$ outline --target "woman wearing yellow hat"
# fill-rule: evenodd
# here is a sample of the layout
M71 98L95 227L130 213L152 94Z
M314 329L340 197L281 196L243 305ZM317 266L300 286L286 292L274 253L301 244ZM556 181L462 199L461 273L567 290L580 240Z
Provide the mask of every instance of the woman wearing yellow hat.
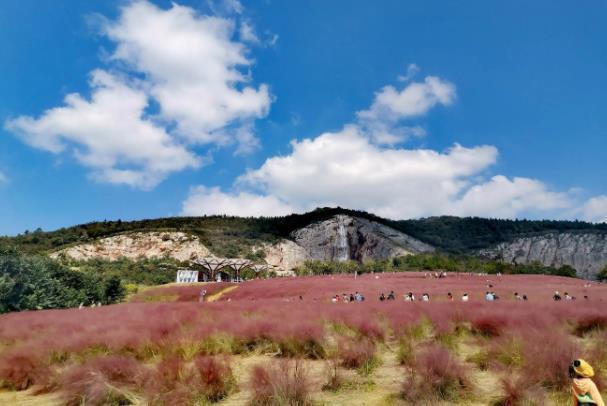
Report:
M605 406L602 397L595 384L591 379L594 375L594 371L591 365L581 359L577 359L569 366L569 374L573 381L572 385L573 401L573 406Z

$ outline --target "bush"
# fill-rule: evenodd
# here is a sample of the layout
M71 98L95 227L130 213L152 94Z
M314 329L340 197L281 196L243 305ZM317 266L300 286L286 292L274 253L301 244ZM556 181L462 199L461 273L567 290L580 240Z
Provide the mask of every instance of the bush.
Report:
M82 365L78 365L71 368L60 377L60 384L63 390L62 395L65 404L69 406L92 405L92 406L133 404L135 397L131 391L136 385L142 371L137 361L129 357L109 356L91 360Z
M432 344L417 356L410 372L403 386L402 395L404 399L421 404L437 401L447 401L454 402L471 392L472 384L468 378L466 369L447 349L439 345Z
M594 331L598 331L603 330L607 328L607 315L595 313L596 314L590 314L584 315L578 319L576 324L575 331L576 335L582 336L587 333Z
M224 359L210 356L197 357L194 362L200 388L202 393L206 399L212 402L217 402L228 396L235 386L235 380L228 362Z
M342 364L345 368L356 369L363 375L368 375L376 365L375 352L375 345L371 340L363 338L364 339L341 339L338 344L338 348L337 352L338 356L341 360Z
M270 364L264 366L260 365L254 367L251 378L251 389L252 393L251 404L258 406L281 406L285 405L300 406L305 406L312 405L312 401L310 395L310 385L307 371L300 360L280 360L280 361Z
M531 383L540 385L550 390L562 391L567 389L571 383L568 374L568 368L572 360L577 358L579 353L577 345L571 341L571 339L563 333L557 332L531 332L526 334L523 340L523 363L521 373L523 378Z
M493 406L517 406L521 405L530 406L541 406L547 404L546 395L542 388L524 379L507 377L500 380L503 395L493 402Z
M3 358L0 364L0 381L3 387L15 390L24 390L28 388L32 385L44 382L47 377L49 372L40 358L26 350L22 350L13 353Z

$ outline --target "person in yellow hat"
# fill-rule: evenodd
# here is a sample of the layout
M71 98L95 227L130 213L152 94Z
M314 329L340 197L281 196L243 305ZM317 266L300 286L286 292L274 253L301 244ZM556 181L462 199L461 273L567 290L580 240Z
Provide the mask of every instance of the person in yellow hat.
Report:
M606 406L596 385L591 379L594 375L594 371L591 365L582 359L575 359L569 367L569 374L572 379L573 406Z

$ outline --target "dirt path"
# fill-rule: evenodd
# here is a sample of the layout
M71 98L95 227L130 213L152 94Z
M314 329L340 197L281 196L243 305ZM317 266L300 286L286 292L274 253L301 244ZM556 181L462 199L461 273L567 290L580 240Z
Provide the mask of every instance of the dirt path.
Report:
M223 295L232 291L238 288L238 285L233 285L235 286L230 286L214 294L207 297L206 302L213 302L219 300Z

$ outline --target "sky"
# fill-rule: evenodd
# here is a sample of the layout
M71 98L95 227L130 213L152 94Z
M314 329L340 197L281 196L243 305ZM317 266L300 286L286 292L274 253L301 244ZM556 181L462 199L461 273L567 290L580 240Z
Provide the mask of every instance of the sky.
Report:
M389 218L402 219L442 215L607 221L607 74L607 2L530 1L370 1L347 0L291 2L272 0L134 0L4 0L0 6L0 235L13 235L41 227L44 231L91 221L217 214L272 217L331 205L364 210Z

